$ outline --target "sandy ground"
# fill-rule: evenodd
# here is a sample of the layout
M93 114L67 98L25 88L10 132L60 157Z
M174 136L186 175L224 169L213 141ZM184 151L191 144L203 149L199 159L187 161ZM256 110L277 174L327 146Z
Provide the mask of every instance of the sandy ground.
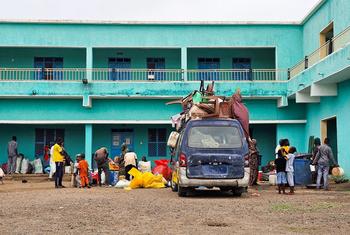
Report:
M241 197L233 197L229 194L214 191L206 192L198 192L185 198L180 198L169 189L139 189L128 191L122 189L106 188L78 189L74 188L54 189L53 182L23 183L16 181L5 181L4 185L0 185L0 234L113 234L226 234L339 234L349 234L350 224L350 184L343 185L341 192L333 186L332 191L319 191L297 188L296 195L290 196L277 194L274 187L260 186L249 191Z

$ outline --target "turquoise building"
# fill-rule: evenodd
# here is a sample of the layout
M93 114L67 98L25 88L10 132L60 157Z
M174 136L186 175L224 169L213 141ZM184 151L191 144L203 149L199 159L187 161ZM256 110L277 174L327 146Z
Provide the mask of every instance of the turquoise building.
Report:
M166 145L167 137L172 130L170 116L180 112L180 106L166 106L166 102L186 95L199 87L199 80L215 81L216 94L230 96L237 87L241 88L245 103L250 111L252 137L257 138L263 164L274 158L274 149L280 138L287 138L301 152L308 152L310 136L324 138L328 136L339 163L350 177L350 156L346 149L350 143L347 134L350 130L350 17L346 9L350 9L350 0L326 0L320 2L301 22L295 23L282 22L278 23L241 22L231 23L207 23L184 22L180 23L84 22L38 22L0 21L0 164L7 161L6 147L12 135L17 136L19 151L29 158L42 157L45 145L51 145L57 136L64 137L65 146L71 156L84 151L89 160L96 149L105 145L113 156L120 154L120 146L124 141L140 156L146 156L151 160L170 157Z

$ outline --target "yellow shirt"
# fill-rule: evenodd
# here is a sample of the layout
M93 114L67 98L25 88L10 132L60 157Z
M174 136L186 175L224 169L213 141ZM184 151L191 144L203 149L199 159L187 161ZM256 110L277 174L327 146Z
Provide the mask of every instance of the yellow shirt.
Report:
M61 153L62 151L62 147L56 143L53 148L53 161L56 162L62 162L64 161L64 157Z

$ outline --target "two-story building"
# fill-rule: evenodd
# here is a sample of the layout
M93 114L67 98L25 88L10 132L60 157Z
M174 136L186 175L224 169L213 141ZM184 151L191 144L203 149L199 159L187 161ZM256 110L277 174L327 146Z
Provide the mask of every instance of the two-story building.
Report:
M145 155L151 160L170 156L166 146L167 136L172 130L170 117L181 110L179 106L166 106L166 102L186 95L199 87L199 80L215 81L215 94L229 96L239 87L250 112L251 134L258 142L263 164L274 158L275 147L279 139L287 137L300 153L309 151L310 136L331 139L331 145L340 164L350 176L350 156L347 151L350 111L350 0L323 0L300 22L163 22L125 22L31 21L1 20L0 25L0 162L7 161L6 146L12 135L17 136L19 151L29 158L42 157L45 145L51 145L58 136L63 137L67 151L73 155L84 151L91 162L91 154L100 146L106 146L113 156L120 154L120 146L124 142L140 156Z

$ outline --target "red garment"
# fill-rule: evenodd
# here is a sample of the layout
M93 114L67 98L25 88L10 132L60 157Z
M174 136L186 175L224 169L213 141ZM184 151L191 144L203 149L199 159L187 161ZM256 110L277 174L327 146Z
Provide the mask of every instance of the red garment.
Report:
M49 160L49 150L50 150L48 146L46 145L45 144L44 151L44 160L47 161Z
M242 98L239 92L236 92L232 97L232 112L234 115L234 116L240 123L241 124L244 131L246 138L249 138L249 113L247 108L242 102Z
M88 164L86 160L80 160L78 164L79 173L80 177L85 176L87 177L88 175Z
M89 185L89 181L87 176L80 176L81 180L81 186L84 187Z

